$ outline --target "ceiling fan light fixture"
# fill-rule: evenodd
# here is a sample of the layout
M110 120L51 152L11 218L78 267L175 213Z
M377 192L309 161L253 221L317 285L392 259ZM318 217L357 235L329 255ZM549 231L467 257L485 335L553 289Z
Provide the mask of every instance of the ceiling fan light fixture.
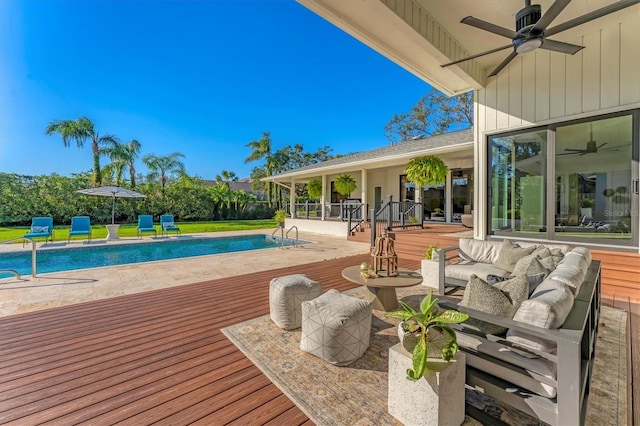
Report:
M522 54L530 52L542 46L543 42L542 38L531 38L523 41L517 44L515 50L518 54ZM515 43L520 40L516 40Z

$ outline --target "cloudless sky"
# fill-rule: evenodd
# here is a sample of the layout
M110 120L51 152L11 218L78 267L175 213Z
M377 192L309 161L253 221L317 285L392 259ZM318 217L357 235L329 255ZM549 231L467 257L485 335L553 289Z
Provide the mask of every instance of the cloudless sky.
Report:
M91 146L65 148L59 135L45 136L45 128L50 121L88 116L101 134L113 134L125 143L134 138L142 142L142 154L166 155L177 150L184 154L187 173L211 180L223 170L233 171L240 177L248 177L256 163L243 163L250 152L245 143L259 139L264 131L271 132L273 150L300 142L308 152L328 144L339 155L388 145L383 128L395 113L407 112L429 89L428 85L293 0L120 1L116 0L0 0L0 172L34 175L55 173L66 175L91 170ZM147 172L141 164L137 171Z

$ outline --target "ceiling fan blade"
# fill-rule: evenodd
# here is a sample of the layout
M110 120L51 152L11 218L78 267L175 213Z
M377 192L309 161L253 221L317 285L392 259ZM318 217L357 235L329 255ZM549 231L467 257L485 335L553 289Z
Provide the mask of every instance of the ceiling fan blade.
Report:
M533 27L530 32L535 33L539 33L543 32L552 21L564 10L571 0L556 0L551 6L538 21Z
M564 150L566 151L579 152L583 152L586 150L582 149L571 149L567 148L567 149Z
M459 63L477 58L486 55L493 53L512 47L511 43L508 45L504 46L487 51L477 54L473 55L451 62L441 65L441 67L445 67Z
M506 37L512 39L522 37L524 36L512 30L496 25L492 23L475 18L471 16L468 16L463 18L460 22L486 31Z
M545 38L539 49L543 49L572 55L576 53L584 48L584 46L581 46L563 42L551 40Z
M515 50L505 59L504 61L495 68L489 76L490 77L497 75L500 71L510 63L518 54Z
M602 146L609 144L606 142L596 147L596 150L600 149L602 147L604 147Z
M633 5L640 3L640 0L619 0L609 5L570 20L551 28L545 31L545 36L550 36L572 28L582 24L620 10Z

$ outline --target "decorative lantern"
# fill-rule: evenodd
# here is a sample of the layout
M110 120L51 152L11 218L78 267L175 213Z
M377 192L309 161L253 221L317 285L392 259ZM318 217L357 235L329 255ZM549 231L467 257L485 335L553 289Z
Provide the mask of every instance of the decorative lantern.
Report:
M371 254L373 260L373 264L372 266L375 273L381 276L393 277L398 275L398 258L394 249L394 240L388 236L387 231L384 231L381 237L376 238L375 245Z

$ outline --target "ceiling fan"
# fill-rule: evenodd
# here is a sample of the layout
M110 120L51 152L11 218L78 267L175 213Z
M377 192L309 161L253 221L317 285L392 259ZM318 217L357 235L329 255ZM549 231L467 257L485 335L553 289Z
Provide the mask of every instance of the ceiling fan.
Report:
M531 5L531 0L525 0L525 7L516 13L516 31L511 30L471 16L467 16L460 21L462 23L496 34L512 39L510 44L441 65L441 68L456 64L513 47L513 51L495 68L489 76L495 76L519 54L527 53L539 48L573 55L585 47L548 39L549 37L590 21L639 3L640 0L619 0L614 3L570 20L549 29L546 27L564 10L571 0L556 0L543 16L540 4Z

